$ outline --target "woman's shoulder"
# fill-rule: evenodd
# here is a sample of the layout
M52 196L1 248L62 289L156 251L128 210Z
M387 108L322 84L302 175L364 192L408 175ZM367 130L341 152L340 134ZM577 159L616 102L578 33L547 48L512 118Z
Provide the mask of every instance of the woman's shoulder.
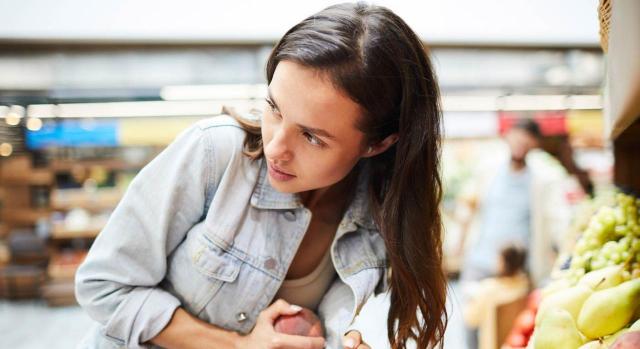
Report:
M215 156L227 157L236 154L242 153L244 145L244 141L246 136L246 132L236 119L228 115L221 115L208 118L196 122L193 126L201 131L206 147L211 149Z
M213 167L216 179L219 179L223 174L231 168L244 171L246 173L259 170L258 163L251 160L248 156L244 154L244 143L247 133L243 127L234 117L224 114L198 121L193 127L199 129L201 134L200 136L206 149L206 153L210 158L209 162Z
M240 137L244 140L245 131L236 119L231 116L224 114L219 115L200 120L193 125L206 134L221 137L226 137L229 139L236 137Z

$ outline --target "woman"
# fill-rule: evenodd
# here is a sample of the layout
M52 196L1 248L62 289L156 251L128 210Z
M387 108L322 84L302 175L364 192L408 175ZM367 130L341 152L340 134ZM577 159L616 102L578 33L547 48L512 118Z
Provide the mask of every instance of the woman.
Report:
M275 47L267 63L268 103L259 127L237 118L219 117L203 121L186 131L138 174L96 241L76 277L76 291L79 302L100 325L85 342L87 346L214 348L369 348L357 329L356 316L367 298L377 291L389 290L391 303L387 324L391 348L403 348L413 338L420 349L441 344L447 318L445 308L446 282L441 266L441 222L438 210L441 194L439 169L440 143L439 94L433 70L420 40L402 20L386 8L361 4L341 4L325 9L291 28ZM298 313L298 299L317 309L324 324L327 339L282 334L273 330L277 316ZM301 294L292 291L291 284L312 274L323 275Z

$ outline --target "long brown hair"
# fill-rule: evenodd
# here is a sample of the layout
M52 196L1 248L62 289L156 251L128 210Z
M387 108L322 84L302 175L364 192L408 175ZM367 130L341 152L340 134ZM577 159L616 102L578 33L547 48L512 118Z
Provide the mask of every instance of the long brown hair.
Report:
M438 89L435 74L425 49L416 35L402 19L386 8L362 3L346 3L329 7L307 18L289 30L277 44L269 57L266 68L267 79L270 84L278 62L288 60L327 73L336 87L342 90L364 109L364 115L357 126L366 136L367 142L372 145L395 133L399 136L397 143L383 153L366 160L370 162L369 197L375 221L384 239L392 271L390 278L390 306L387 324L389 342L393 349L405 349L410 338L415 340L418 348L443 345L442 341L448 318L445 306L446 294L446 280L442 265L442 229L439 205L442 195L442 185L439 171L441 132L441 115ZM258 125L243 120L248 136L245 142L245 153L254 159L263 156Z

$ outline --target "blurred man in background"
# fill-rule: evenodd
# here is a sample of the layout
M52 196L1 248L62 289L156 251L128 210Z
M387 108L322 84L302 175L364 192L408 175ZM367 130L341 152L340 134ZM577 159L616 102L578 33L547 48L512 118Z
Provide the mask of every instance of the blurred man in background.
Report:
M464 298L473 298L473 285L479 281L498 275L498 263L501 246L513 243L525 246L529 257L525 266L530 275L534 286L540 285L549 275L556 256L557 240L568 225L569 217L568 207L564 194L562 183L566 173L556 160L544 152L535 162L529 155L540 144L541 132L537 123L529 119L520 119L506 133L504 138L509 150L510 157L500 164L487 167L487 173L478 175L473 187L464 201L469 207L469 214L462 225L462 234L458 252L464 256L461 272L461 285ZM469 348L477 348L476 331L469 329Z

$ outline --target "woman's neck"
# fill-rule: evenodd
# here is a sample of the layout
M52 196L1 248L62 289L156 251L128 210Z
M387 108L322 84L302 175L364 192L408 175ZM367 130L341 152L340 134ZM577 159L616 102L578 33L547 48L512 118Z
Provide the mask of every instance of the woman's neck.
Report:
M322 210L326 208L333 208L344 209L355 191L359 171L354 168L347 176L340 181L328 187L321 188L299 193L302 202L305 207L313 211L318 209Z

